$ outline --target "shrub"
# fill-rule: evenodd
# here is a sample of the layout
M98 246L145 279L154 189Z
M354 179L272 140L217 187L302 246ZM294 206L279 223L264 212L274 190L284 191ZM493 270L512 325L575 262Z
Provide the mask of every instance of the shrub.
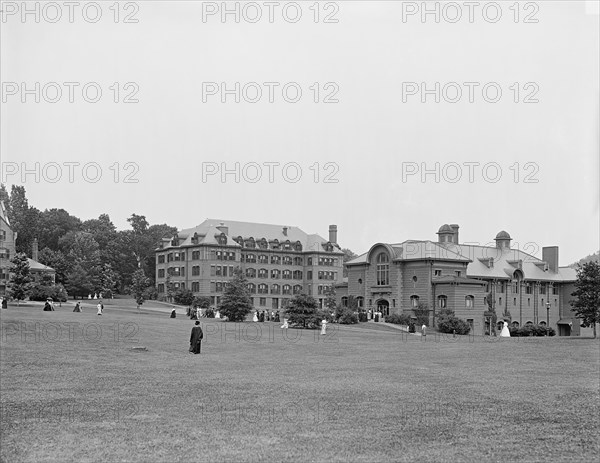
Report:
M542 325L527 324L521 327L516 327L510 326L509 330L511 337L526 337L533 336L531 337L556 336L556 332L553 328Z
M393 314L385 317L385 322L395 324L405 325L409 325L411 320L410 316L405 314Z
M192 291L188 289L183 289L185 290L180 290L175 293L174 295L174 299L175 303L187 306L191 306L194 299L194 295Z
M36 284L32 289L29 296L29 300L34 301L45 301L49 298L57 302L67 302L67 294L65 289L61 284L53 285L46 285Z
M340 311L335 315L338 315L337 319L338 323L343 324L357 324L358 322L358 318L354 311L348 308L342 308L344 309Z
M159 297L158 296L157 288L153 286L150 286L144 290L143 294L143 298L146 300L155 300ZM111 296L107 296L105 297L109 297Z
M467 335L470 331L470 326L467 322L452 315L453 316L447 316L441 317L438 321L438 330L443 333L451 333L455 332L460 335Z
M417 324L420 325L424 325L422 324L428 325L429 323L429 313L430 311L428 305L425 303L419 302L418 307L413 309L413 311L417 319Z

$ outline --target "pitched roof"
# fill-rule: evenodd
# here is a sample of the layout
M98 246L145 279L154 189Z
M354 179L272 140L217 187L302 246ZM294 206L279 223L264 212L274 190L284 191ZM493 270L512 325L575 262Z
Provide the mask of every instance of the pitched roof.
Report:
M422 260L427 259L436 260L468 262L469 259L454 251L440 245L440 243L429 241L424 241L408 240L404 242L396 244L387 244L379 243L373 246L370 251L359 256L346 263L346 265L354 265L368 263L369 255L372 249L380 245L386 246L393 251L392 260L399 261Z
M0 219L2 219L6 224L10 226L10 222L9 221L7 212L3 201L0 201Z
M54 269L50 267L40 263L32 259L29 258L27 259L29 264L30 270L37 271L43 271L52 272L56 271Z
M295 226L280 225L213 219L207 219L197 226L192 228L184 229L178 232L178 237L180 241L180 246L189 246L193 245L192 238L196 232L198 239L198 244L218 244L216 237L223 233L217 228L223 226L227 228L225 235L228 237L228 245L240 246L233 240L240 236L244 239L253 238L257 243L264 238L268 241L278 240L281 244L289 240L292 245L297 242L301 243L303 251L324 251L323 245L329 242L318 234L309 234ZM334 252L341 252L340 246L334 243ZM285 235L283 228L287 228Z

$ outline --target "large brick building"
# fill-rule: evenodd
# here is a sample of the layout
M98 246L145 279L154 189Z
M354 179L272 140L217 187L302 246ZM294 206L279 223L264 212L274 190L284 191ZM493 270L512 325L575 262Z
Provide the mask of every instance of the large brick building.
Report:
M248 286L256 308L284 309L288 300L296 294L310 294L322 304L326 287L342 282L343 276L343 253L337 243L337 228L334 224L329 227L329 240L315 234L308 234L297 227L208 219L196 227L180 231L174 237L164 239L156 252L156 280L159 296L166 297L167 274L170 274L170 281L174 289L189 289L197 295L209 296L213 305L218 305L226 283L231 280L235 268L240 267L248 279Z
M444 308L454 310L456 316L470 322L474 334L482 334L489 329L490 317L483 314L489 310L486 297L490 295L499 323L505 320L516 325L530 323L549 324L561 335L578 335L580 324L573 316L569 302L577 272L571 268L558 266L558 247L542 247L542 259L536 258L518 249L511 248L511 238L505 230L497 234L494 246L459 244L459 225L442 225L437 234L437 241L407 241L397 244L375 243L369 251L347 263L348 279L335 287L337 296L341 304L346 304L349 296L355 296L360 307L382 312L383 314L400 313L414 314L413 309L424 303L430 310L430 325L435 323L436 315Z

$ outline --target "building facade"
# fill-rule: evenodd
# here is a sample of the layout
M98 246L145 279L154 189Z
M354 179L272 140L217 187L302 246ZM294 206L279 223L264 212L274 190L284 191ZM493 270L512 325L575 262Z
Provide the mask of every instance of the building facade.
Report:
M322 307L325 289L343 281L343 253L337 243L337 225L329 226L329 239L327 240L316 234L308 234L297 227L208 219L196 227L180 231L172 238L164 239L156 252L156 281L159 297L168 299L167 284L175 290L188 288L196 295L210 297L212 305L216 307L219 303L226 285L232 278L237 267L241 268L248 281L248 286L255 308L282 310L294 295L305 294L312 295Z
M414 315L414 310L425 305L429 310L429 325L435 325L437 316L442 309L454 310L456 316L467 321L475 334L490 333L490 303L497 316L497 322L500 326L505 320L517 327L526 323L545 324L554 327L559 335L579 335L580 322L573 316L569 302L577 272L570 267L558 267L558 247L543 247L541 260L518 249L511 248L511 237L505 230L497 234L494 246L459 244L459 225L446 225L439 228L437 241L407 241L397 244L375 243L367 253L347 262L348 280L335 286L339 303L346 304L349 296L355 297L360 307L381 312L385 315L393 313L403 313Z
M0 202L0 296L7 296L9 277L10 279L9 270L12 265L10 261L16 253L16 245L17 233L12 230L4 204L1 200ZM38 242L35 238L32 247L31 258L28 258L31 276L35 282L40 282L45 275L49 276L53 284L55 280L55 270L38 262Z

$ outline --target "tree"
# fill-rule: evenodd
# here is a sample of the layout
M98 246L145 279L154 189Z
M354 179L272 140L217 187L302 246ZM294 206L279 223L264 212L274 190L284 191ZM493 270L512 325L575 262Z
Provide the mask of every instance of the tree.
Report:
M86 268L79 262L74 264L70 271L65 285L68 293L76 298L77 297L85 297L94 292L95 287L93 283L90 275Z
M23 186L12 185L9 202L6 208L12 228L17 234L16 247L16 252L31 253L32 245L34 234L38 228L38 223L40 211L35 208L29 206L26 196L26 192Z
M292 297L286 310L286 315L289 319L290 324L301 326L305 328L315 328L319 326L320 320L318 312L318 303L313 297L303 294Z
M226 285L223 296L219 305L219 311L231 321L237 322L244 321L246 317L253 309L252 299L248 287L248 282L240 268L238 266L234 271L234 278Z
M136 301L138 310L145 301L145 293L146 289L149 285L150 281L145 275L143 269L139 269L134 272L132 278L131 293Z
M354 252L347 248L343 248L342 251L344 253L343 260L344 267L343 270L343 276L346 277L348 276L347 266L346 268L345 263L359 256L354 253Z
M206 296L195 296L192 304L195 309L197 307L206 309L206 308L210 307L211 301L210 297Z
M429 313L430 311L427 303L419 302L417 308L412 309L417 319L417 324L419 325L426 324L424 325L429 325Z
M10 274L10 278L8 283L10 296L18 301L18 305L20 305L20 301L25 299L28 295L32 287L32 282L33 280L30 273L30 268L27 256L23 253L18 253L10 261L12 265L9 270Z
M337 308L336 296L336 292L334 286L332 285L330 286L326 286L323 293L325 297L323 303L324 306L327 310L327 314L335 313Z
M194 300L194 295L192 291L188 289L182 289L178 291L177 291L174 297L174 301L179 304L187 306L191 306Z
M67 275L70 270L70 266L64 254L60 251L55 251L47 247L45 247L40 251L38 256L39 262L52 268L55 270L55 282L58 284L65 284L67 280Z
M570 295L576 298L570 302L576 317L581 320L581 326L586 327L593 326L594 339L597 335L596 328L597 323L600 323L600 263L597 261L589 261L582 265L578 263L577 272L577 279L575 283L576 290Z

